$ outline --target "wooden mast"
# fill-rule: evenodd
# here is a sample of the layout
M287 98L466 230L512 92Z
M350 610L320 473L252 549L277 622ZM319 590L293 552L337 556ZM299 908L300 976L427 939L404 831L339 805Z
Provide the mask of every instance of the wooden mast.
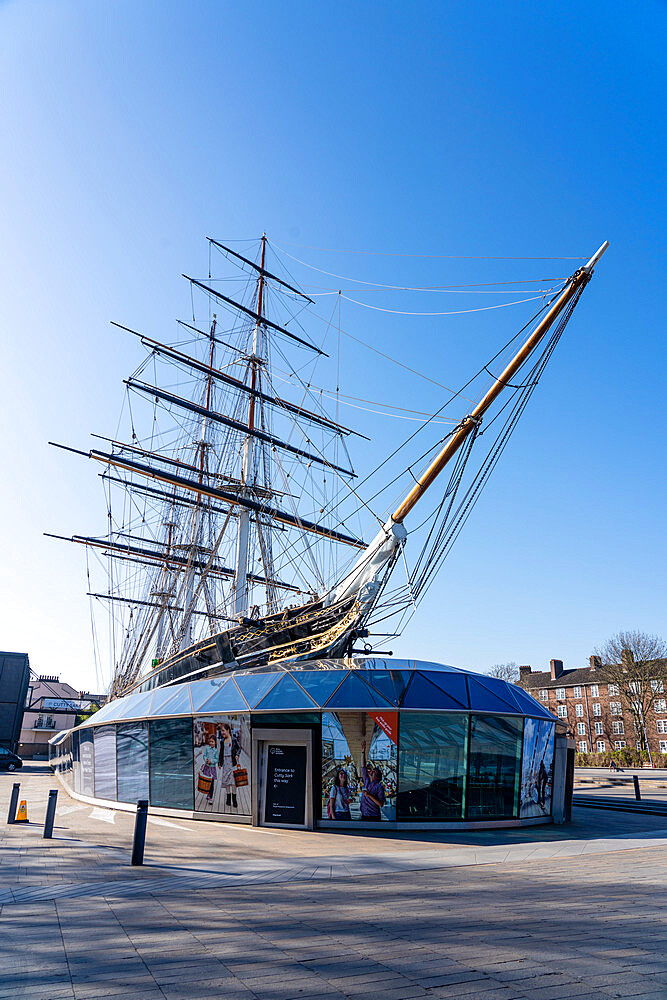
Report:
M248 417L248 434L244 443L241 476L242 484L248 494L252 472L254 445L255 415L257 375L259 359L257 353L259 342L260 327L263 317L263 299L265 276L266 235L263 233L258 284L257 317L253 335L252 354L250 360L250 395ZM249 533L250 513L247 508L239 511L234 589L234 614L238 616L247 609L247 569L249 546Z
M543 338L555 320L575 295L590 279L594 267L610 244L606 241L588 263L574 274L566 287L518 352L470 414L464 418L462 422L430 465L420 477L410 492L393 514L391 520L395 523L401 523L455 454L497 397Z

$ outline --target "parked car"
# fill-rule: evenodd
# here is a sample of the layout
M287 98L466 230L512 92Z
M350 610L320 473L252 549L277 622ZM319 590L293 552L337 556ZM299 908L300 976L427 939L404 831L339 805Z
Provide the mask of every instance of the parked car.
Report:
M0 770L15 771L23 766L23 760L17 755L5 748L0 747Z

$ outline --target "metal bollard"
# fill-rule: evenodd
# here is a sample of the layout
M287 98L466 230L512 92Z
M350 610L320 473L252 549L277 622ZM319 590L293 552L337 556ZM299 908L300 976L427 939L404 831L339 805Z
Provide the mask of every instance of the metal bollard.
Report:
M43 834L43 839L52 839L58 792L57 788L49 790L49 796Z
M140 800L137 802L131 863L132 866L139 866L143 865L144 850L147 820L148 800Z
M637 775L634 775L633 778L635 797L636 801L641 801L641 796L639 783L639 779Z
M18 804L20 788L20 783L14 783L11 795L8 815L7 824L14 824L15 822Z

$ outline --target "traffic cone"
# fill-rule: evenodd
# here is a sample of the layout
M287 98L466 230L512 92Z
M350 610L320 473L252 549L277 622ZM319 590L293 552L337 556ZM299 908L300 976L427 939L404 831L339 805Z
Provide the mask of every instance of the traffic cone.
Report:
M28 822L27 808L27 804L26 800L21 800L15 822L17 823L22 822Z

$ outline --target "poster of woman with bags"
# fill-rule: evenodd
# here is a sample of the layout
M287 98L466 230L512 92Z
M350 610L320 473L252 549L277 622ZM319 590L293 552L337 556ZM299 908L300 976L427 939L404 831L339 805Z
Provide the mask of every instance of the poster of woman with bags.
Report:
M237 715L223 715L204 720L196 719L194 725L195 797L195 806L197 810L234 815L250 815L251 809L249 780L250 758L250 733L247 719Z

